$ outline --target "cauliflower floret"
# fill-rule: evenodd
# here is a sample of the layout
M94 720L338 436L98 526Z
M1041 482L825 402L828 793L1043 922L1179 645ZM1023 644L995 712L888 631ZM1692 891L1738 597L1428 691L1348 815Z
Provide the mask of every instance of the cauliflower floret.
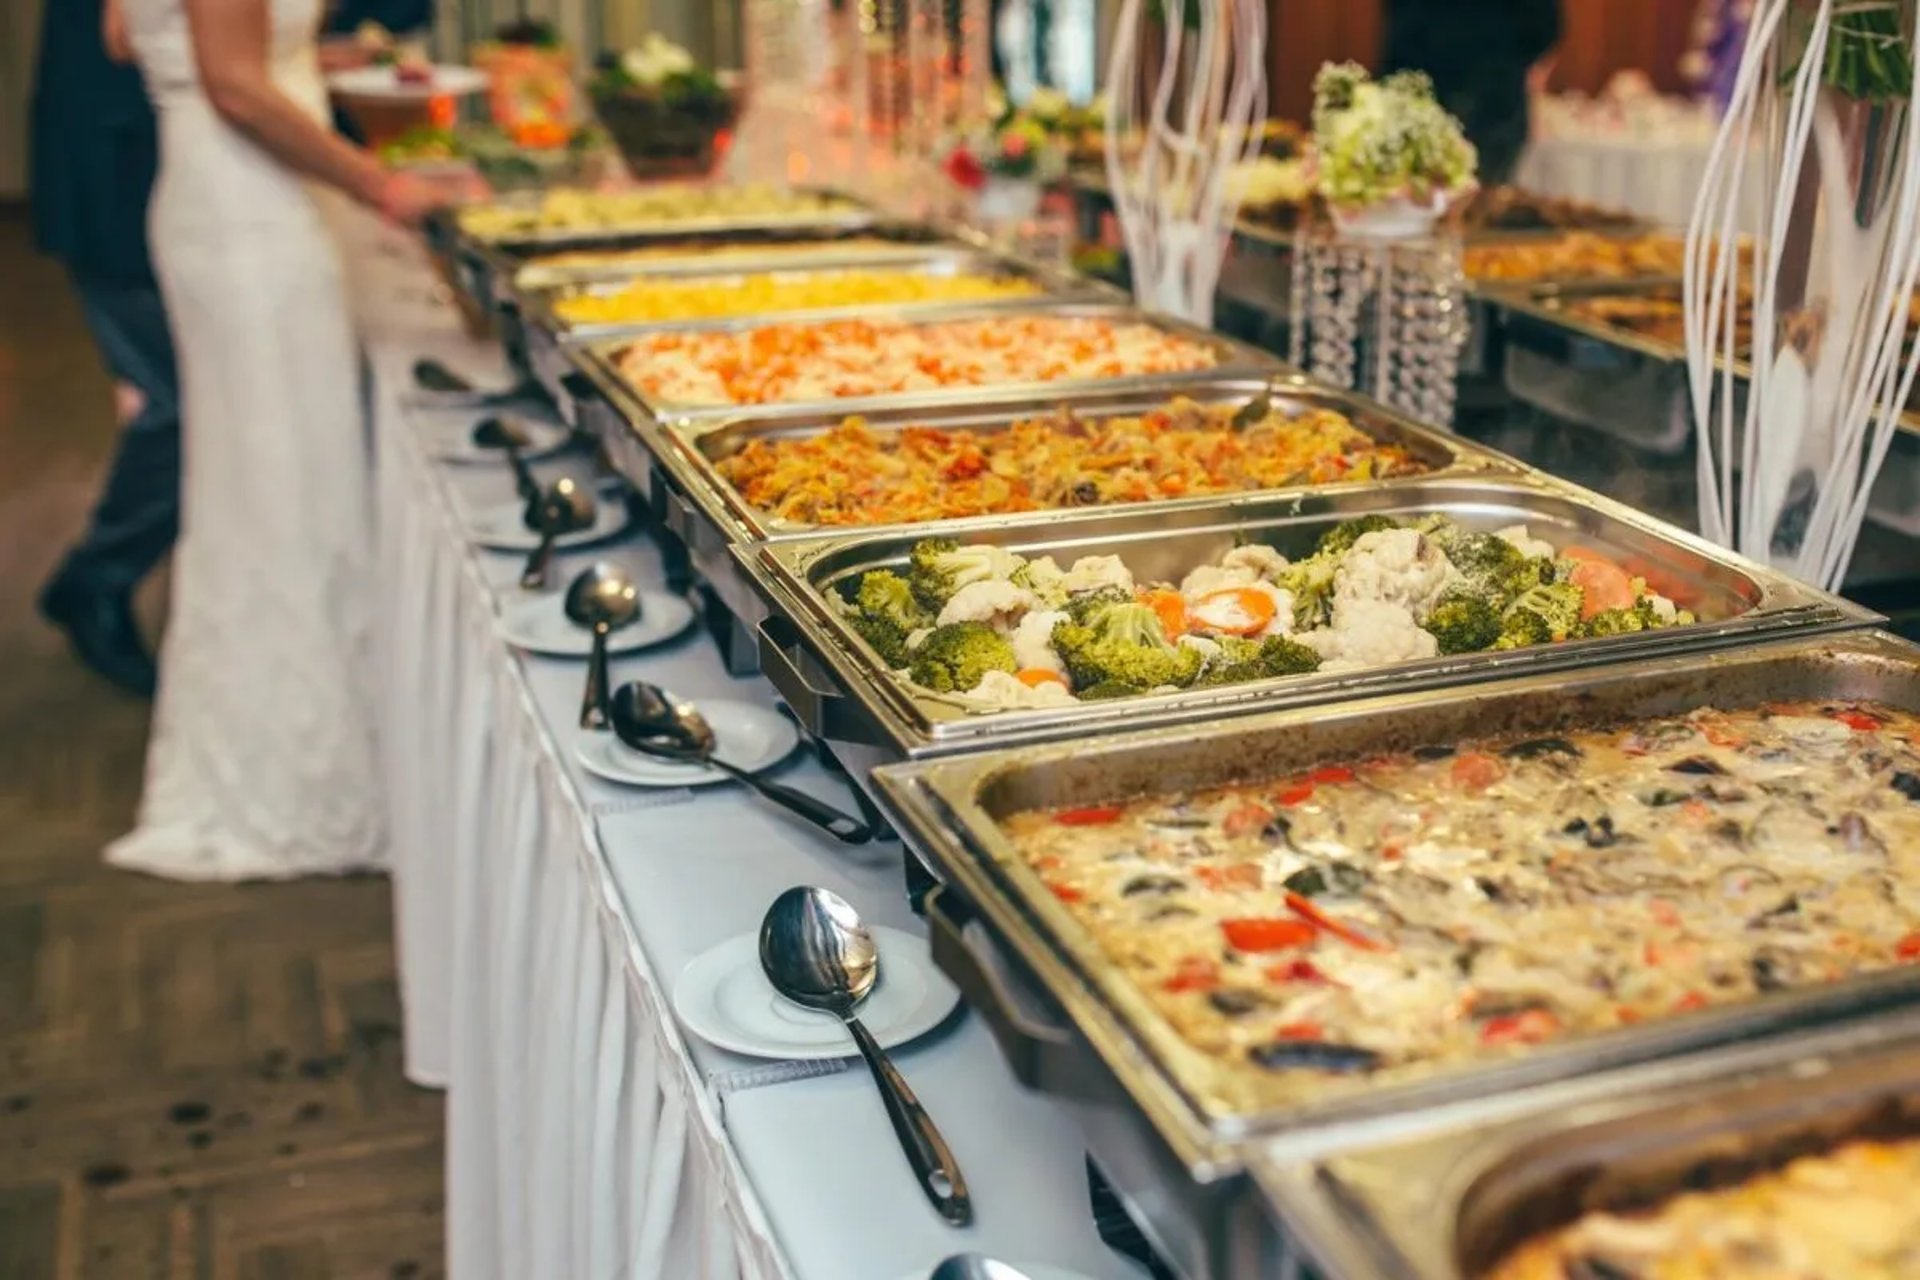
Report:
M935 623L942 626L961 621L978 621L987 622L1003 633L1008 633L1021 617L1039 606L1039 600L1033 593L1003 580L988 580L970 584L958 590L942 608Z
M1642 598L1663 625L1672 625L1677 621L1678 608L1672 600L1655 592L1648 591Z
M909 651L917 649L933 631L933 627L921 627L910 632L907 636L905 642L906 646Z
M1118 556L1090 556L1075 561L1065 574L1064 589L1073 594L1095 590L1112 585L1131 594L1136 588L1132 574Z
M1179 637L1177 644L1197 650L1206 662L1211 662L1218 658L1222 652L1222 646L1216 641L1208 637L1190 634Z
M1246 565L1202 565L1189 572L1180 584L1180 592L1189 602L1220 590L1251 585L1260 579L1258 568Z
M988 671L974 688L963 695L967 701L986 704L998 708L1043 708L1075 705L1077 700L1064 685L1048 681L1029 687L1013 675L1002 671Z
M1227 553L1220 562L1223 568L1251 568L1260 579L1275 579L1289 564L1288 559L1272 547L1261 543L1251 543L1235 548Z
M1518 524L1496 531L1496 536L1507 542L1529 559L1554 558L1557 554L1555 548L1548 543L1532 537L1526 524Z
M1433 635L1420 627L1407 607L1389 601L1354 597L1336 601L1332 626L1299 634L1296 638L1322 656L1321 672L1354 670L1437 656L1438 645Z
M1054 627L1060 622L1069 620L1069 615L1061 611L1049 610L1032 610L1022 617L1010 636L1018 666L1022 670L1037 668L1052 671L1065 676L1066 667L1051 645L1051 637Z
M1417 618L1424 617L1448 586L1461 576L1439 547L1412 529L1384 529L1361 535L1342 559L1336 574L1334 595L1335 623L1342 603L1375 601L1394 604Z

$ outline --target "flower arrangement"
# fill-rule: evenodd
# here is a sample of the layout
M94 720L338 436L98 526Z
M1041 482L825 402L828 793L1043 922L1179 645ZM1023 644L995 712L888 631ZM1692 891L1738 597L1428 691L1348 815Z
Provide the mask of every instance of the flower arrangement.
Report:
M571 57L551 23L535 19L521 19L497 28L492 39L473 48L472 63L490 76L489 108L493 122L520 145L530 147L563 146L571 132L574 109L574 87L571 75Z
M1439 214L1474 188L1477 157L1458 121L1436 103L1430 78L1419 72L1400 72L1375 82L1358 63L1325 64L1315 78L1312 122L1314 175L1318 191L1338 214L1395 205Z
M1039 87L1023 107L1010 106L996 85L986 98L994 125L962 136L948 151L943 168L957 185L973 193L986 187L990 178L1007 178L1016 182L1056 182L1066 175L1071 140L1085 127L1085 107L1075 107L1060 90Z
M720 136L734 122L734 94L713 72L697 65L689 50L653 32L637 48L602 55L589 88L596 110L638 177L708 171L718 154Z

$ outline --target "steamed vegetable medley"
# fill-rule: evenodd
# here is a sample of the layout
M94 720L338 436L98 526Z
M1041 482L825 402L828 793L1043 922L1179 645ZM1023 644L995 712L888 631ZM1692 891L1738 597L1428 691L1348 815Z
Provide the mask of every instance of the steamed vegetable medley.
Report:
M1615 635L1693 622L1692 615L1598 552L1573 545L1557 551L1521 526L1476 533L1439 514L1406 523L1371 514L1325 531L1311 556L1292 561L1267 544L1244 544L1189 572L1179 584L1140 582L1117 556L1088 556L1063 567L1050 557L1027 559L1002 548L929 539L914 546L906 571L874 570L863 575L844 607L852 625L884 660L923 688L995 707L1042 707L1188 687L1220 685L1319 671L1336 672L1474 651L1510 649L1582 637Z

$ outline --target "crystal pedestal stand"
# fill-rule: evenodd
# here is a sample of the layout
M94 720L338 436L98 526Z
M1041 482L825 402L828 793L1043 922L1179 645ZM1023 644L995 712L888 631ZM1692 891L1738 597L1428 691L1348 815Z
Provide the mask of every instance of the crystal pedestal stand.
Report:
M1327 228L1305 230L1295 239L1291 280L1289 360L1331 385L1360 390L1420 420L1442 425L1452 423L1460 355L1467 333L1460 239L1444 236L1404 240L1378 240L1344 236Z

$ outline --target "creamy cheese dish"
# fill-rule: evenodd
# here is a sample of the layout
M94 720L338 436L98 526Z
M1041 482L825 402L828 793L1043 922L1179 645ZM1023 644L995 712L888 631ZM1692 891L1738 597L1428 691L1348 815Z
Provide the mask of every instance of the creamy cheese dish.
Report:
M774 324L741 329L650 334L624 347L616 359L622 376L652 398L675 405L713 405L819 401L975 386L1173 373L1211 368L1219 362L1214 346L1170 333L1152 324L1060 315L1020 315L936 322L852 320Z
M1907 1280L1920 1275L1920 1137L1891 1141L1857 1140L1823 1153L1804 1156L1733 1186L1678 1194L1651 1209L1634 1213L1595 1212L1524 1244L1486 1274L1487 1280Z
M527 262L516 274L516 283L529 288L571 273L657 266L661 263L691 260L722 262L734 259L797 260L833 255L883 256L924 254L928 246L870 236L851 236L833 239L720 241L714 242L685 241L617 249L581 249L542 255Z
M1225 1066L1241 1097L1272 1100L1336 1086L1330 1078L1382 1076L1525 1050L1531 1046L1920 960L1920 717L1882 704L1797 702L1478 742L1444 743L1217 790L1010 816L1004 826L1015 848L1187 1043Z

